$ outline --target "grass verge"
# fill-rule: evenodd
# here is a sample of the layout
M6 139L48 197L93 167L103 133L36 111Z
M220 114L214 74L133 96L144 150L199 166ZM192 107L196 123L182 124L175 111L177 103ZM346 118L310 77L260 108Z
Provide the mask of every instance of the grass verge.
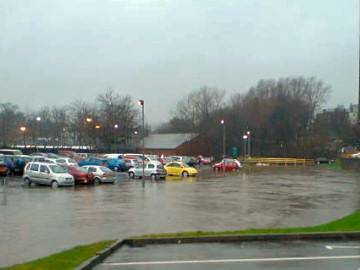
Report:
M78 246L71 249L67 250L39 259L30 262L9 267L1 269L5 270L42 270L48 269L57 270L62 270L73 269L80 265L87 260L96 255L96 253L103 250L113 244L116 240L110 240L106 241L103 241L87 245Z
M271 234L294 233L313 233L336 232L341 232L360 231L360 210L358 210L352 214L338 220L324 224L315 226L307 227L282 228L264 229L258 229L236 230L232 231L212 232L197 231L193 232L181 232L175 233L155 234L145 235L141 237L134 237L134 239L139 238L159 238L194 237L217 236L235 235L256 234Z
M334 160L336 161L330 164L324 164L320 166L323 166L330 169L339 170L343 170L342 163L341 164L341 159L337 158L339 159Z

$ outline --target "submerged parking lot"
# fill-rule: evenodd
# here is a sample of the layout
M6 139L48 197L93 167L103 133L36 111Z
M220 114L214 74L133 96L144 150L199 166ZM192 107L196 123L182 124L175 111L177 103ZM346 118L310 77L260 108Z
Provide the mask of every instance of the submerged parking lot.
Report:
M293 168L265 169L260 171L235 174L225 178L208 175L186 179L170 178L166 181L147 181L143 189L141 181L127 179L126 175L119 175L117 184L54 189L39 186L25 187L19 178L9 179L9 186L5 189L0 185L0 266L5 266L44 256L77 245L107 239L116 239L149 233L203 230L224 230L267 227L302 226L323 223L343 216L359 208L360 204L360 173L303 167Z

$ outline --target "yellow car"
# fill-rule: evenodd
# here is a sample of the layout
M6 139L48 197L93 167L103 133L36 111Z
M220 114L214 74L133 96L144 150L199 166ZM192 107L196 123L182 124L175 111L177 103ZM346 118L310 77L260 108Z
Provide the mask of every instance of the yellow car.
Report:
M191 167L184 163L180 162L171 162L167 164L164 167L166 171L167 175L178 176L187 177L191 176L195 176L199 173L198 172L195 168Z

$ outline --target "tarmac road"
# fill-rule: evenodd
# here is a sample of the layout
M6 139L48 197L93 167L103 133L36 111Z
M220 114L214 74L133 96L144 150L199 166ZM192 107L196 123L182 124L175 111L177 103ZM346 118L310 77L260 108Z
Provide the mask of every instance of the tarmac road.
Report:
M198 270L207 269L219 269L276 270L297 270L301 269L316 270L356 270L360 269L360 241L335 242L321 241L287 241L285 242L247 242L228 244L189 244L167 245L149 245L145 247L138 248L124 247L108 258L100 265L94 268L100 270L120 269L138 270L167 269L171 270L186 269L194 269Z
M206 230L215 231L267 227L282 227L315 225L339 218L352 212L360 207L360 173L312 168L292 168L262 169L256 172L234 174L225 178L208 175L183 180L172 178L167 181L154 182L146 181L145 189L139 180L127 180L122 174L116 184L52 189L48 187L33 186L29 187L23 185L21 179L9 179L9 185L5 187L0 185L0 267L31 260L82 244L90 243L107 239L122 239L132 236L154 233Z

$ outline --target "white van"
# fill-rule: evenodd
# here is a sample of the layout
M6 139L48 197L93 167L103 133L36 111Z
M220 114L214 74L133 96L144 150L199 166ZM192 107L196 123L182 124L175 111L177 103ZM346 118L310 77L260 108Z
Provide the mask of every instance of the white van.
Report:
M69 174L67 170L63 167L56 164L37 162L30 162L25 166L24 171L23 178L26 184L30 186L33 183L44 185L48 185L56 189L58 186L74 186L74 180L73 176Z

